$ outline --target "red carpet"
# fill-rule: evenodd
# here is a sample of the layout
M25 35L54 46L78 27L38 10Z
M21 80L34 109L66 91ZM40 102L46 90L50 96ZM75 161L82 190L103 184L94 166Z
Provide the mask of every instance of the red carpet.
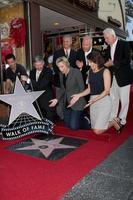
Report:
M0 141L0 199L3 200L60 200L62 196L88 172L93 169L111 153L115 149L121 144L129 137L133 134L132 116L133 108L133 94L131 100L130 109L128 117L128 124L123 130L122 134L118 136L114 135L114 130L110 129L107 133L101 136L94 136L91 131L71 131L60 126L55 127L56 134L88 139L88 143L84 144L63 158L59 160L55 161L50 161L29 156L28 155L20 154L5 149L5 147L23 140L7 141Z

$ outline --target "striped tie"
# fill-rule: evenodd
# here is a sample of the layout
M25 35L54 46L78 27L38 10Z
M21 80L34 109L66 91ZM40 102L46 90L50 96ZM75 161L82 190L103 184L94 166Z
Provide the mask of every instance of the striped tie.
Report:
M66 58L68 58L68 50L66 48L65 53Z

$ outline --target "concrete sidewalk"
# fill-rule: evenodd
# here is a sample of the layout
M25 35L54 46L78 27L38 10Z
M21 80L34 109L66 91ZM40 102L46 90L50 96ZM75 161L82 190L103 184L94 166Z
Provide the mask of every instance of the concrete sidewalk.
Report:
M88 174L69 191L61 200L133 200L133 136L132 136L127 140L120 146L105 160L93 170Z

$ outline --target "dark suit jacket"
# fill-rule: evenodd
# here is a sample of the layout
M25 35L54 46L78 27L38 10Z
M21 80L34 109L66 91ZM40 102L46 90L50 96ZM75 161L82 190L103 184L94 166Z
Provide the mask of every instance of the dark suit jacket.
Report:
M59 87L60 86L59 77L59 70L57 66L56 67L56 62L57 58L64 56L65 56L65 53L63 48L60 49L54 52L53 62L53 66L55 74L54 83L55 81L55 86ZM76 67L76 51L72 49L71 48L70 53L68 60L70 64L71 67Z
M114 58L114 64L113 66L109 68L111 72L112 76L114 74L116 78L117 83L120 87L125 86L132 83L133 81L133 71L131 70L130 61L131 61L130 48L128 42L124 41L120 41L118 40L115 51ZM110 46L108 46L106 52L105 50L105 55L106 61L110 58L111 60L110 50Z
M66 89L64 86L63 79L63 75L60 71L60 91L57 97L57 99L60 101L63 97L64 107L66 104L67 101L69 103L70 100L72 95L75 94L82 92L84 89L84 85L82 76L81 72L77 69L73 68L70 68L66 82ZM72 107L73 110L83 110L86 103L85 98L83 97L79 99Z
M52 81L53 75L52 76L52 72L49 68L45 67L44 68L41 73L39 77L38 81L36 81L36 69L33 69L30 73L30 77L32 85L34 91L38 91L45 90L45 91L38 99L38 101L40 108L45 109L50 109L49 106L49 100L53 99Z

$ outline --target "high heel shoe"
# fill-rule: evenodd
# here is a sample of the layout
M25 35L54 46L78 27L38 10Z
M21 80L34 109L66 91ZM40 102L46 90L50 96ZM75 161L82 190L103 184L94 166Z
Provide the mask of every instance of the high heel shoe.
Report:
M113 124L114 127L117 132L117 134L120 134L122 130L122 128L125 126L121 124L119 118L115 118L112 120Z

